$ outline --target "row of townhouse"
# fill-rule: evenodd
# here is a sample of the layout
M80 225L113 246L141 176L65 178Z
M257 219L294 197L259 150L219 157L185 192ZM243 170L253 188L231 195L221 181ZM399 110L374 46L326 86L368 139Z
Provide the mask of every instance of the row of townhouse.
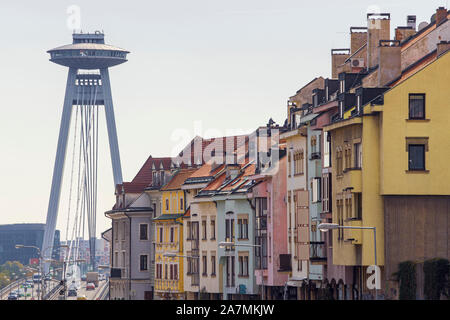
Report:
M272 121L248 135L204 139L198 136L175 158L149 158L133 180L116 186L116 204L105 215L112 219L112 228L103 234L110 242L110 299L349 299L398 298L399 284L395 275L401 262L412 261L417 265L417 298L423 298L423 262L429 258L450 258L450 189L445 164L450 152L450 136L446 125L450 122L450 13L441 6L427 23L416 26L416 16L407 16L407 26L396 27L391 41L390 14L367 14L367 26L350 28L350 49L331 49L331 78L316 77L288 99L286 123L281 127ZM379 267L379 289L371 288L371 270L374 265ZM318 227L323 223L331 223L336 228L325 233Z
M394 41L390 37L390 14L367 14L367 27L350 27L350 49L332 49L332 78L317 77L300 90L288 101L288 131L281 136L288 151L288 235L291 273L288 284L297 287L297 298L372 299L377 292L367 287L372 265L380 266L380 287L377 297L398 298L399 289L396 274L400 262L413 261L417 267L417 298L423 298L424 279L423 262L429 258L450 258L449 186L444 162L448 155L450 142L447 125L450 115L450 54L450 23L448 10L440 6L429 23L423 23L416 32L416 16L407 16L407 26L396 28ZM336 229L322 234L317 226L324 222L340 225ZM376 248L373 231L359 227L376 227Z

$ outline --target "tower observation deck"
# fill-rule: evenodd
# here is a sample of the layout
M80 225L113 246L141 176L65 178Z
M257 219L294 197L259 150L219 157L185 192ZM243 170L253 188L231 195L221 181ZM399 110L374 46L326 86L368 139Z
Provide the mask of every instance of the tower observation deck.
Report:
M75 144L78 143L80 152L77 161L72 161L71 189L69 199L69 215L71 210L70 203L72 196L72 186L76 185L77 200L74 216L74 226L72 232L72 240L80 238L81 221L86 221L90 240L91 264L95 270L95 247L96 225L98 142L98 125L99 107L104 106L114 180L115 185L122 183L122 175L112 96L109 74L109 68L126 62L129 51L106 44L104 34L98 31L92 34L88 33L73 33L73 43L55 48L47 51L50 55L50 61L69 68L54 168L42 250L53 244L53 239L58 213L62 181L72 114L72 110L76 111L73 158L75 155ZM78 163L78 184L72 181L75 163ZM75 246L71 251L75 260L77 259ZM48 272L49 264L44 263L44 272ZM66 236L69 241L69 221ZM50 258L44 253L44 259Z

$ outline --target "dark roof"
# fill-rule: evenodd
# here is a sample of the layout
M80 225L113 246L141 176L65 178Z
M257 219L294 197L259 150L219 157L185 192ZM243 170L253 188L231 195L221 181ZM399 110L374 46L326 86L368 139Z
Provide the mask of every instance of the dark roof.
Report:
M183 216L185 214L161 214L159 217L153 218L154 221L167 220L175 220Z

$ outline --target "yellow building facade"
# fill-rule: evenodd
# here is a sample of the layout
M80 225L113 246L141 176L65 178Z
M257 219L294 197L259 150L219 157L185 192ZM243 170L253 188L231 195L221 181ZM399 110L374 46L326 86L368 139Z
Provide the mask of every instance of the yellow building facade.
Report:
M189 169L182 169L175 174L167 185L161 188L162 194L162 214L153 220L155 224L155 294L162 299L185 299L184 284L183 276L184 272L183 243L183 217L186 213L187 207L186 192L180 188L185 179L195 170Z

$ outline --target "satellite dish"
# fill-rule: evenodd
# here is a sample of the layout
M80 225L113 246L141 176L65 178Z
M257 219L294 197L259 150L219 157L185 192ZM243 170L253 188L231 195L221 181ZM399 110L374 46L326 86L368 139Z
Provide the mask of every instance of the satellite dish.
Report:
M429 25L427 22L421 22L418 27L418 31L420 31L425 28Z

